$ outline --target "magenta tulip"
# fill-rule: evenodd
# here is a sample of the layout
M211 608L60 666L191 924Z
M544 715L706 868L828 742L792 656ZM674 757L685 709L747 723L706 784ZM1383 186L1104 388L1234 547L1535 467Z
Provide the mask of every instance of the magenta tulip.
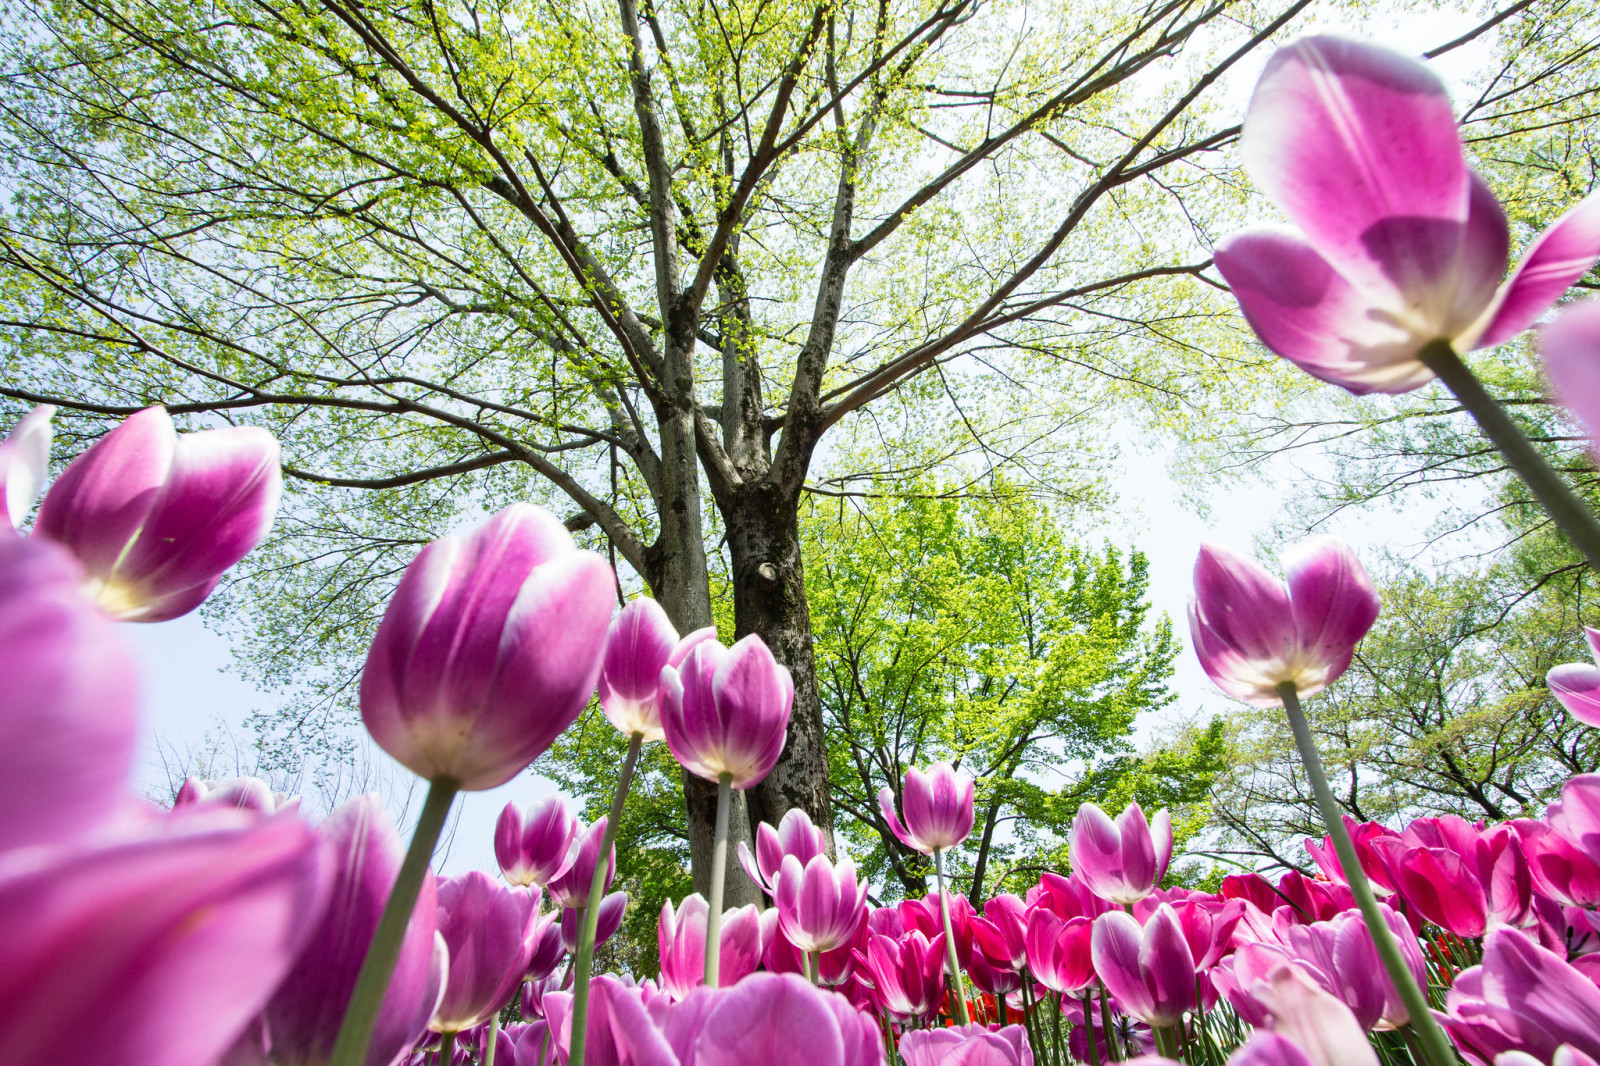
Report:
M524 976L534 943L537 897L526 889L501 886L479 870L441 881L437 889L438 928L449 950L449 971L444 994L429 1025L435 1032L460 1032L485 1022L509 1000Z
M906 1066L1032 1066L1034 1059L1025 1031L1021 1026L1011 1025L992 1031L977 1022L965 1026L914 1030L905 1033L899 1043L900 1055Z
M629 602L612 621L606 639L599 688L601 707L608 720L625 736L639 735L646 741L663 739L658 697L662 669L667 666L678 643L678 635L662 607L653 599L639 597Z
M1600 197L1586 199L1536 239L1516 272L1502 285L1510 244L1505 214L1486 185L1465 163L1452 105L1439 78L1420 61L1360 41L1312 36L1282 49L1271 58L1257 86L1244 122L1242 150L1247 172L1298 228L1258 227L1231 236L1215 248L1216 263L1263 344L1312 375L1355 392L1408 392L1434 377L1418 356L1429 342L1445 341L1459 352L1501 344L1533 323L1600 256Z
M752 633L728 649L711 639L696 644L678 667L667 666L661 673L661 720L669 750L684 768L705 779L716 781L726 775L735 789L746 789L766 778L784 748L794 689L788 670L776 662L760 637Z
M1203 545L1194 570L1195 591L1188 614L1196 654L1208 676L1226 693L1259 707L1281 704L1277 685L1292 682L1302 698L1320 691L1346 671L1355 647L1379 615L1379 602L1373 584L1348 545L1329 535L1303 541L1283 556L1287 586L1250 559L1217 546Z
M1574 718L1591 726L1600 725L1600 667L1591 662L1560 665L1547 672L1547 684L1550 692ZM1600 662L1600 630L1585 626L1586 640L1592 654ZM1595 358L1600 362L1600 351Z
M954 938L955 957L963 969L969 962L973 951L974 937L972 922L978 916L967 897L950 892L940 893L936 890L919 898L902 900L898 906L905 930L917 929L929 938L945 932L941 902L948 907L951 920L950 935Z
M597 554L577 550L559 519L538 507L516 503L466 537L446 537L426 545L408 567L378 629L361 676L360 699L363 721L380 746L418 776L473 791L504 784L532 762L575 720L594 691L614 589L610 568Z
M1559 1045L1568 1044L1589 1056L1600 1056L1600 990L1589 978L1558 955L1539 947L1520 931L1502 927L1490 931L1483 940L1483 964L1458 974L1446 999L1448 1015L1443 1022L1464 1052L1477 1061L1490 1064L1499 1053L1509 1050L1524 1050L1543 1062L1550 1061Z
M7 520L13 529L21 525L37 498L47 476L52 435L51 418L56 408L46 405L33 409L19 421L0 445L0 519Z
M64 544L83 564L89 597L116 619L151 623L182 616L201 604L225 571L258 544L272 524L281 492L278 443L267 431L252 427L233 427L178 436L164 408L154 406L129 417L69 465L44 496L34 527L35 534Z
M1594 446L1600 429L1600 300L1589 299L1569 306L1541 331L1539 345L1553 396L1576 416ZM1591 725L1600 724L1600 678L1593 664L1572 664L1556 667L1548 676L1551 691L1576 718ZM1591 655L1600 660L1600 632L1585 627Z
M1018 897L1009 893L995 896L985 902L983 917L972 917L970 924L974 944L992 965L1019 971L1027 962L1025 938L1031 916L1025 903Z
M663 991L679 1001L703 983L708 906L705 898L696 893L685 898L674 912L670 902L664 903L658 926L658 946ZM721 928L718 984L723 987L733 985L755 970L761 964L763 941L760 914L754 904L725 911Z
M166 822L156 835L102 842L91 848L9 853L0 859L0 1062L60 1066L212 1066L243 1032L289 971L323 913L329 870L317 837L296 817L256 819L218 808Z
M826 855L817 855L803 866L795 856L785 856L775 888L774 898L780 925L786 937L801 950L809 953L831 951L848 943L865 916L867 883L857 883L854 865L846 860L835 866Z
M0 704L0 852L32 844L63 843L94 829L126 802L126 790L138 736L136 701L138 682L133 663L112 624L78 594L82 570L61 547L35 538L22 539L0 532Z
M1092 919L1118 906L1097 894L1082 877L1081 873L1075 870L1069 878L1048 871L1041 874L1039 884L1027 894L1029 903L1047 907L1060 918L1067 918L1082 916ZM1138 831L1129 818L1132 831ZM1157 846L1152 837L1152 850ZM1123 817L1131 817L1124 811Z
M582 908L587 905L591 883L600 858L600 850L604 841L608 820L606 816L602 816L586 828L579 828L571 838L561 871L547 883L546 888L553 903L562 908ZM614 843L606 856L607 868L603 889L609 889L615 876L616 860Z
M552 975L566 953L563 935L564 923L562 919L568 912L565 908L538 917L529 938L532 948L527 966L526 979L530 981L542 981Z
M1315 1066L1377 1066L1378 1061L1371 1044L1347 1007L1320 987L1295 966L1281 966L1255 985L1254 994L1267 1010L1266 1025L1279 1036L1287 1038Z
M577 832L578 823L560 796L551 794L526 811L513 801L508 803L497 820L494 836L494 849L502 874L510 884L523 886L543 886L562 872L568 857L570 845Z
M334 811L316 830L333 860L333 879L329 907L263 1013L273 1066L322 1066L327 1063L361 966L403 859L404 845L375 795L352 800ZM424 1035L441 997L448 953L436 933L437 907L432 875L425 877L383 1004L365 1062L369 1066L387 1066Z
M1069 838L1069 853L1074 875L1093 893L1115 904L1130 905L1150 894L1163 878L1170 860L1173 844L1170 814L1163 808L1148 822L1140 806L1134 801L1113 821L1094 803L1085 803L1080 806L1073 822Z
M1344 911L1330 920L1286 927L1281 931L1286 954L1325 991L1337 998L1350 1010L1363 1030L1392 1029L1409 1022L1407 1010L1383 967L1364 919L1356 911ZM1422 984L1427 977L1418 943L1403 918L1386 907L1382 908L1383 917L1395 936L1413 979ZM1271 968L1253 954L1267 945L1247 945L1238 949L1263 973Z
M1108 912L1095 920L1090 939L1090 950L1095 972L1124 1012L1154 1027L1174 1025L1182 1019L1183 1013L1197 1007L1195 963L1180 922L1170 906L1162 904L1141 929L1137 920L1122 912Z
M903 1020L930 1019L944 996L944 939L941 933L930 939L914 929L898 940L879 935L871 936L866 952L858 961L880 1007Z
M785 814L776 830L764 822L756 826L756 850L754 857L744 842L738 844L738 858L746 874L769 895L785 856L792 855L803 865L827 851L827 841L822 831L816 828L805 811L797 806Z
M1079 916L1064 920L1045 908L1036 907L1029 912L1025 940L1027 969L1034 979L1052 991L1062 993L1077 993L1095 980L1096 972L1091 949L1091 940L1094 922L1085 917Z
M960 844L969 834L973 826L975 785L972 778L956 771L949 763L937 762L926 773L914 767L906 771L901 796L902 820L895 815L893 790L885 786L879 793L879 806L885 822L893 834L909 848L930 855Z
M605 895L600 901L598 922L594 944L596 950L620 929L625 914L628 898L626 893L620 891ZM578 925L584 909L580 907L561 908L558 920L562 947L569 954L577 952Z

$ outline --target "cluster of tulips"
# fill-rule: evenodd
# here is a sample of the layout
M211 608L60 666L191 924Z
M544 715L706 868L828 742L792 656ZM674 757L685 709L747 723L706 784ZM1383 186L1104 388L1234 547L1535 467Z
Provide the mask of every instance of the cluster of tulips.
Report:
M1286 581L1222 547L1201 550L1189 624L1205 672L1230 695L1286 714L1329 833L1307 845L1319 874L1231 875L1216 894L1162 886L1174 845L1169 817L1082 806L1070 831L1071 870L976 906L947 886L946 856L973 827L973 782L948 764L913 770L879 797L884 828L934 862L933 892L885 907L801 810L762 827L737 858L771 903L723 911L730 792L760 782L781 756L795 689L757 636L724 647L709 628L682 637L651 599L613 611L614 573L541 508L514 504L471 533L429 543L407 568L379 625L360 680L360 713L374 741L429 787L409 846L371 795L343 805L316 825L259 781L186 782L169 810L135 799L127 788L137 738L136 674L114 624L174 618L196 607L269 528L280 491L277 443L261 430L233 427L177 436L164 410L136 412L65 468L27 521L47 476L52 412L34 410L0 451L0 929L0 1063L144 1066L861 1066L989 1066L1182 1060L1194 1066L1372 1066L1409 1060L1427 1066L1597 1066L1600 1041L1600 777L1575 777L1543 818L1489 826L1431 817L1397 829L1345 822L1329 790L1299 702L1337 680L1379 612L1377 595L1352 551L1331 537L1306 542L1285 558ZM1600 527L1475 385L1458 352L1501 342L1530 325L1600 255L1600 200L1586 200L1539 238L1508 281L1506 217L1466 164L1444 90L1422 64L1358 42L1315 37L1281 50L1267 66L1243 129L1250 172L1300 228L1247 230L1217 248L1217 263L1264 343L1313 373L1357 391L1400 391L1441 376L1579 547L1600 567ZM612 889L615 832L642 745L657 741L719 792L709 893L662 907L658 976L592 974L596 946L617 932L627 900ZM609 815L582 826L558 797L504 811L494 836L503 882L480 871L437 881L428 866L457 792L497 787L520 775L595 699L629 743ZM1546 331L1551 379L1581 416L1600 395L1600 311L1581 306ZM1581 720L1600 724L1600 667L1576 663L1551 673L1550 688Z

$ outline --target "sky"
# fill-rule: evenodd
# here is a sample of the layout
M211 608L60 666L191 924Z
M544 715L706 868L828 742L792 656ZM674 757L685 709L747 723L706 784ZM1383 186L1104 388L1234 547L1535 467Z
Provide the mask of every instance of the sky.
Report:
M244 740L243 721L254 708L271 706L272 696L259 694L231 671L231 650L226 638L206 629L196 614L171 622L123 627L141 663L144 718L135 786L144 793L157 796L167 789L174 758L181 764L183 753L203 746L207 734L229 729ZM1118 483L1122 520L1104 531L1115 543L1141 548L1149 558L1153 607L1171 616L1180 635L1186 635L1185 614L1194 559L1201 541L1209 540L1249 553L1277 519L1284 494L1281 484L1296 473L1286 462L1270 471L1267 479L1220 487L1208 497L1208 516L1202 517L1184 505L1167 468L1169 456L1153 452L1126 457ZM462 794L453 833L445 840L435 866L446 875L473 869L495 870L491 836L496 816L509 800L529 804L555 787L530 772L497 790ZM1368 25L1362 30L1402 50L1445 42L1475 23L1469 16L1433 13L1425 17L1412 15L1388 27ZM1405 519L1380 513L1336 529L1360 551L1373 551L1392 543L1416 543L1428 516L1413 512ZM1173 686L1179 697L1170 714L1184 717L1227 712L1232 705L1212 688L1188 648L1179 659ZM1440 66L1443 77L1453 82L1483 58L1478 45L1450 53ZM1225 105L1243 109L1264 53L1225 88ZM1164 723L1154 719L1141 723L1141 741ZM401 782L408 776L400 769L393 779Z

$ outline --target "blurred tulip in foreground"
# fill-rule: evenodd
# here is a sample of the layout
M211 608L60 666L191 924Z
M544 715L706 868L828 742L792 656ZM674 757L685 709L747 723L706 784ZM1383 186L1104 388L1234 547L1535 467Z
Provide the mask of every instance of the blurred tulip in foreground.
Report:
M955 1066L1033 1066L1034 1059L1025 1030L1021 1026L1011 1025L992 1031L977 1022L965 1026L906 1031L899 1043L899 1052L906 1066L940 1066L945 1063Z
M1590 1057L1600 1057L1600 988L1563 958L1534 944L1523 932L1503 927L1492 930L1484 937L1482 965L1460 972L1446 998L1448 1015L1441 1020L1458 1045L1471 1059L1487 1064L1503 1051L1522 1050L1547 1063L1561 1044L1569 1044Z

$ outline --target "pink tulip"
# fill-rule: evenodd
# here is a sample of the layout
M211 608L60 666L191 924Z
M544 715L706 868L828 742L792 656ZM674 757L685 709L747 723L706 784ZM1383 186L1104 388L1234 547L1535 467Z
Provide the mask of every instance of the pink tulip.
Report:
M1569 1044L1588 1056L1600 1056L1600 987L1558 955L1537 946L1523 932L1503 927L1491 930L1483 939L1483 963L1458 974L1446 999L1448 1015L1441 1020L1460 1048L1471 1058L1486 1065L1504 1050L1524 1050L1543 1062L1549 1061L1560 1044Z
M1522 925L1531 907L1532 882L1530 867L1519 838L1509 826L1499 826L1493 831L1474 838L1459 852L1450 848L1389 846L1390 862L1400 894L1428 920L1462 937L1481 937L1490 924Z
M761 965L770 972L805 974L809 972L811 958L787 937L780 925L778 908L773 907L759 913L761 938ZM818 982L831 987L845 985L853 978L857 965L857 956L866 952L871 935L868 922L863 920L847 943L815 956Z
M1007 969L1020 970L1027 962L1025 938L1030 919L1029 910L1023 900L1013 894L1000 894L985 902L983 917L971 919L971 931L975 945L991 964Z
M1037 907L1029 912L1026 930L1026 966L1033 978L1052 991L1066 994L1079 992L1095 980L1096 972L1091 949L1091 938L1095 922L1083 916L1063 920L1047 909Z
M1398 838L1398 834L1377 822L1359 822L1346 814L1343 819L1346 830L1357 852L1361 867L1378 896L1394 892L1395 888L1382 848L1382 841ZM1324 836L1320 845L1308 838L1304 843L1307 850L1322 872L1329 880L1348 885L1348 880L1340 864L1330 836Z
M803 865L827 851L827 841L822 831L816 828L802 808L792 808L783 817L776 831L764 821L756 826L756 853L752 856L749 847L742 841L738 846L739 861L747 875L769 895L785 856L792 855Z
M654 599L639 597L629 602L613 620L607 634L599 687L600 705L608 720L625 736L640 735L646 742L663 739L658 697L662 669L667 666L678 643L678 635L662 607Z
M1361 1027L1346 1006L1293 966L1282 966L1255 984L1253 995L1266 1007L1266 1024L1272 1031L1292 1042L1314 1066L1377 1066L1377 1058Z
M1418 358L1425 344L1443 339L1460 352L1498 345L1525 329L1592 265L1600 251L1600 197L1586 199L1536 239L1518 269L1501 285L1510 251L1506 217L1488 187L1465 163L1451 103L1436 75L1419 61L1360 41L1312 36L1282 49L1271 58L1258 84L1244 123L1242 150L1247 172L1298 228L1258 227L1231 236L1215 248L1216 263L1262 343L1312 375L1357 393L1410 391L1434 377Z
M439 882L437 893L438 928L449 950L449 972L444 994L429 1025L435 1032L460 1032L485 1022L509 1000L523 978L534 944L529 940L535 931L537 897L526 889L503 887L478 870Z
M929 939L944 932L940 893L934 891L919 898L902 900L898 906L905 930L918 929ZM961 967L966 967L971 959L974 941L972 923L976 913L967 897L946 891L942 897L951 917L951 931L954 937L956 956Z
M274 1062L280 1066L327 1063L361 966L403 859L405 846L374 795L350 801L333 812L317 829L333 860L333 882L328 909L262 1014ZM388 1065L425 1035L441 996L448 962L446 949L436 933L437 911L434 880L430 873L423 882L378 1019L365 1062L369 1066Z
M863 978L870 984L880 1008L905 1021L913 1019L931 1019L943 998L945 989L944 974L945 948L943 934L930 939L914 929L898 940L879 935L872 935L865 953L859 960Z
M1346 671L1355 647L1379 615L1379 602L1372 583L1348 545L1329 535L1303 541L1283 556L1287 586L1250 559L1217 546L1203 545L1194 570L1195 593L1190 603L1189 620L1196 653L1207 675L1227 694L1257 706L1279 705L1278 684L1291 681L1302 698L1320 691Z
M63 543L83 564L88 595L112 616L125 621L155 622L182 616L201 604L225 571L258 544L272 524L281 491L277 441L266 431L255 427L233 427L178 436L164 408L154 406L129 417L69 465L44 496L34 527L35 534Z
M1138 803L1130 803L1114 822L1094 803L1083 803L1078 809L1069 835L1069 853L1074 875L1095 894L1113 903L1129 906L1148 895L1165 875L1173 845L1170 815L1163 808L1148 823Z
M542 981L551 976L566 953L563 937L564 923L563 919L567 913L575 913L564 908L538 917L528 941L533 945L527 966L526 979L530 981Z
M103 841L90 848L18 851L0 857L0 1062L60 1066L212 1066L243 1032L289 971L323 912L329 869L316 836L297 817L258 819L219 809L164 822L152 835Z
M299 810L300 797L274 792L266 782L258 778L246 776L219 783L192 778L185 779L174 799L174 810L191 805L220 805L267 815L286 810Z
M809 953L831 951L848 943L865 915L867 883L857 883L854 865L846 860L835 866L826 855L817 855L803 866L795 856L785 856L775 888L774 899L779 915L779 923L786 937L801 950Z
M663 991L680 1001L703 982L708 911L707 901L696 892L685 898L674 912L670 902L664 903L658 926L658 947ZM753 904L725 911L721 928L718 986L730 987L757 969L762 958L761 914Z
M552 794L543 798L526 812L514 801L508 803L497 820L494 837L495 854L502 873L510 884L524 886L543 886L563 871L570 845L577 832L578 823L560 796Z
M982 991L998 997L1006 996L1019 990L1023 982L1023 975L1018 971L995 965L980 951L973 954L965 972L973 984Z
M128 778L138 736L136 711L137 675L113 625L78 594L82 570L60 546L34 538L21 539L0 532L0 696L0 851L33 844L62 843L93 830L125 803Z
M1108 912L1095 920L1090 939L1092 961L1095 973L1125 1012L1154 1027L1169 1026L1181 1021L1183 1013L1197 1007L1195 980L1197 971L1180 923L1170 906L1163 904L1141 929L1137 920L1122 912Z
M52 434L51 418L56 408L46 405L35 408L20 419L0 446L0 519L7 521L13 529L21 525L38 496L47 475Z
M1284 927L1282 948L1264 944L1249 944L1239 947L1233 972L1246 995L1254 981L1262 979L1284 961L1291 960L1327 993L1339 999L1352 1013L1363 1030L1395 1028L1410 1021L1406 1010L1382 965L1366 923L1356 911L1344 911L1328 921ZM1420 951L1403 918L1384 907L1383 913L1398 942L1409 970L1420 985L1427 977Z
M535 506L515 503L466 537L446 537L428 544L410 564L380 624L361 677L360 698L363 720L378 744L410 770L428 780L447 780L468 791L504 785L540 755L577 717L593 693L612 605L613 577L600 556L577 550L558 518Z
M600 851L609 818L602 816L585 829L579 828L569 841L567 854L562 861L562 870L545 886L553 903L561 908L581 908L586 906L595 869L600 860ZM604 888L609 889L615 876L616 860L614 843L606 857L607 867Z
M746 789L766 778L783 750L795 691L788 670L777 663L760 637L752 633L728 649L711 639L695 644L679 667L668 666L661 673L661 721L669 749L680 764L696 775L714 782L727 774L734 788Z
M1032 1066L1034 1060L1025 1030L1016 1024L992 1031L977 1022L959 1027L913 1030L905 1033L899 1043L900 1055L906 1066Z
M1539 345L1553 396L1576 416L1593 444L1600 429L1600 301L1590 299L1575 303L1562 311L1541 332ZM1593 664L1571 664L1555 667L1547 676L1550 690L1574 717L1592 726L1600 723L1600 672ZM1592 656L1600 661L1600 632L1586 627L1586 636Z
M975 785L972 778L957 771L949 763L937 762L926 773L914 767L906 770L901 795L901 805L904 821L895 816L893 790L885 786L879 793L879 806L885 822L893 834L906 846L921 853L930 855L960 844L969 834L973 826Z
M1092 919L1105 912L1114 909L1117 905L1097 894L1084 879L1080 871L1075 870L1069 878L1049 872L1041 873L1039 884L1027 894L1028 904L1044 906L1063 919L1081 916ZM1131 831L1137 831L1126 809L1119 818L1130 818ZM1152 851L1156 846L1156 841L1152 837Z
M598 922L594 945L596 951L620 929L625 914L628 898L625 892L618 891L603 896L599 905ZM580 922L584 907L561 908L558 919L561 944L567 954L576 954Z

